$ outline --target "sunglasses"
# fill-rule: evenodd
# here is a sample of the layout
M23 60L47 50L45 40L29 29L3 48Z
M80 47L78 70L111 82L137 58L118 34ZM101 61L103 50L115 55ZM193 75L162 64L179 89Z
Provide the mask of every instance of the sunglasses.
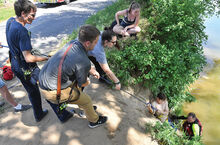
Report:
M30 15L34 18L36 15L37 14L28 14Z
M113 44L116 45L117 41L109 41Z

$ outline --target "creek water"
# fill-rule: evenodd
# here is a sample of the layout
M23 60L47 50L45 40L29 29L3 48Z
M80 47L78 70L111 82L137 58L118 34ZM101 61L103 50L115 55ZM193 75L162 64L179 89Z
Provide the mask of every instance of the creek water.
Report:
M211 18L206 20L205 24L206 26L206 30L205 30L209 37L207 42L204 46L204 52L207 58L208 62L208 69L207 73L203 74L195 83L191 85L191 94L196 97L197 101L192 103L185 103L183 109L185 114L188 114L190 112L195 112L198 118L201 122L203 126L203 132L202 139L205 145L220 145L220 18L214 17Z

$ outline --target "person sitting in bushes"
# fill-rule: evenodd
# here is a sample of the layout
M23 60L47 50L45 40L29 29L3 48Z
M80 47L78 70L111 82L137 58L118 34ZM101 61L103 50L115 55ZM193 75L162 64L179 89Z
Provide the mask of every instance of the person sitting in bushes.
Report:
M141 31L141 28L138 26L140 18L140 5L136 2L132 2L129 8L124 10L119 11L115 14L115 18L117 23L113 28L113 31L117 34L124 36L130 36L130 34L135 34ZM119 20L119 16L124 16L123 20L120 23Z
M88 54L89 58L95 66L96 69L100 75L100 79L98 79L105 82L108 84L112 84L112 82L111 82L112 80L115 85L115 88L120 91L121 85L119 80L111 70L108 65L105 53L104 48L111 48L117 44L117 39L116 35L113 31L106 27L102 33L99 37L98 43L95 46L93 50L88 51ZM109 77L110 79L110 80L108 79Z
M168 103L166 95L162 93L159 93L156 98L156 100L155 100L150 104L152 105L148 105L148 109L150 113L157 117L161 122L166 122L164 121L168 120L168 116L169 112Z
M190 139L195 136L201 136L202 134L202 132L203 128L201 123L197 117L196 117L195 113L191 112L190 112L187 117L186 121L183 123L182 128L183 126L183 130L185 133L187 137L188 135Z

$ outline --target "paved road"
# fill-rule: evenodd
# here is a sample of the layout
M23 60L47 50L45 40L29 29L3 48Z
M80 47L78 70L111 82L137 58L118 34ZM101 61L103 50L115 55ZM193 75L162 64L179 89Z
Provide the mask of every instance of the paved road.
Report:
M73 29L76 29L83 24L88 17L100 10L116 1L117 0L76 0L67 5L61 4L63 5L50 6L42 4L37 4L38 7L36 19L31 25L26 25L27 29L31 31L32 37L32 44L33 48L37 48L41 49L41 52L47 52L57 48L58 47L60 42L70 34L72 33ZM2 42L2 44L7 45L6 39L5 36L5 29L6 21L1 23L0 24L0 42ZM4 48L0 50L0 67L4 63L8 56L8 48Z

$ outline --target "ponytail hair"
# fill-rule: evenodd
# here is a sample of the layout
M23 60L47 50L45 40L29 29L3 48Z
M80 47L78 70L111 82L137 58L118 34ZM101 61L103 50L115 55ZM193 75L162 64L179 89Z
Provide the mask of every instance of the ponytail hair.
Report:
M116 36L116 32L115 34L112 29L109 27L105 27L103 32L102 33L102 37L101 35L102 40L102 44L104 44L105 40L109 41L109 43L112 39L112 37ZM117 41L115 47L119 49L120 49L119 44L118 46L118 42Z
M131 10L138 9L140 8L140 4L134 1L130 4L128 11L130 14Z

